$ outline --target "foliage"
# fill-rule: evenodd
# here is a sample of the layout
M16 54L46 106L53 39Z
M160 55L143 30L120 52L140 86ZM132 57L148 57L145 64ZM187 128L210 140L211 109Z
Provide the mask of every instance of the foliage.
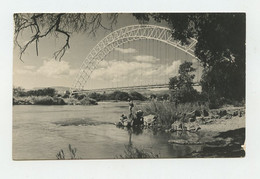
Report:
M108 99L112 100L116 100L125 101L130 97L128 93L127 92L119 91L114 91L113 93L109 94L108 95Z
M81 159L76 156L77 148L73 148L70 143L68 147L69 148L69 152L70 158L69 159L73 160L74 159ZM63 149L62 149L56 154L56 158L59 160L63 160L68 159L68 158L66 158L65 154Z
M106 94L102 94L94 92L92 93L91 93L87 96L98 101L105 100L107 99L107 95Z
M203 83L202 82L203 90L210 96L215 93L217 94L216 98L222 97L239 100L245 99L245 13L168 13L154 13L150 14L133 14L139 21L144 22L153 19L159 22L164 21L173 29L172 34L175 39L180 40L184 44L189 44L189 39L194 38L198 41L195 47L195 54L199 60L205 67Z
M66 90L64 95L61 97L65 98L69 98L70 96L70 92L67 90Z
M83 105L96 105L99 103L95 102L97 101L93 99L88 97L84 97L84 98L80 100L80 104Z
M14 38L15 43L20 49L20 58L22 61L22 56L27 49L30 45L35 44L36 48L36 53L38 56L38 46L39 40L50 37L51 36L57 38L61 35L66 37L63 46L57 51L54 54L55 59L61 59L64 55L66 51L70 48L70 39L72 32L77 32L75 33L83 32L91 34L95 34L96 30L100 28L107 30L112 30L116 22L118 14L116 13L109 14L103 15L99 13L94 14L78 13L15 13L14 16L15 31ZM24 31L25 32L30 33L30 38L24 43L20 41L20 37ZM106 19L106 26L102 19Z
M204 77L202 84L204 93L205 91L210 96L214 93L218 96L231 99L240 100L245 99L245 13L134 13L133 16L142 23L146 23L152 19L158 22L166 23L172 30L172 36L183 44L189 44L192 37L198 41L195 47L195 54L198 58L205 68ZM60 50L56 51L54 55L56 59L61 59L65 52L70 46L70 39L71 33L87 32L93 35L98 28L102 28L108 30L112 30L117 20L118 14L91 14L39 13L26 14L18 13L14 14L15 34L15 43L20 49L20 59L22 58L22 54L26 51L27 47L33 44L36 44L36 52L38 56L38 44L40 39L52 36L57 38L61 35L65 36L66 40ZM24 44L18 40L23 31L31 32L31 38ZM106 22L111 26L105 27L103 23L104 18L109 22Z
M33 98L33 104L38 105L52 105L54 102L53 98L49 96L45 96L47 97L37 97Z
M129 95L132 100L139 100L143 101L147 99L147 98L140 93L139 93L135 91L132 92L131 91Z
M208 105L206 104L192 103L178 104L177 106L175 103L166 101L150 101L152 102L148 103L138 106L138 109L142 110L144 113L144 115L151 115L149 114L156 115L158 118L158 123L161 125L166 127L166 128L170 127L173 122L181 120L183 116L183 114L189 113L189 112L197 110L204 110L202 109L208 110Z
M20 87L13 87L13 95L17 97L30 96L47 96L54 97L56 94L56 90L53 88L46 88L35 90L24 91L26 90Z
M136 147L135 147L132 145L125 145L124 155L115 156L117 157L115 158L127 159L144 158L159 158L159 155L144 149L140 149Z
M111 93L104 93L102 94L94 92L89 94L88 93L88 97L96 100L96 101L113 100L125 101L129 99L127 98L130 98L134 100L139 100L143 101L146 100L146 97L139 93L135 91L129 93L121 91L117 91L119 90L115 91Z
M194 74L190 74L196 70L192 67L192 62L186 62L186 61L180 65L179 70L179 75L174 77L170 78L169 84L169 88L171 91L171 101L178 103L195 102L193 101L197 100L198 93L193 87L193 80L195 76Z
M13 96L19 97L22 96L26 96L26 93L24 88L18 87L13 87Z
M217 99L223 97L227 99L236 100L241 100L245 99L245 86L244 81L245 83L245 75L244 77L242 73L244 73L241 68L241 72L235 72L237 71L236 67L232 66L235 64L229 64L225 62L221 62L221 63L215 65L215 67L211 67L205 68L202 76L201 83L202 89L208 96L208 100L210 101L214 100L213 98ZM240 75L237 74L240 73Z
M45 89L32 90L28 90L30 91L26 92L27 96L49 96L53 97L56 93L56 90L52 88L43 88Z
M35 105L66 105L65 101L61 98L57 97L43 96L29 96L25 97L14 97L13 100L13 105L30 105L34 104Z

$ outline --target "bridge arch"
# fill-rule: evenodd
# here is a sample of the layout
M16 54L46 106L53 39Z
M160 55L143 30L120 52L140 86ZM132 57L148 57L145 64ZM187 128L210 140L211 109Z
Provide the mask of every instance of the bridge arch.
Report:
M133 25L124 27L112 32L102 39L90 52L82 64L73 86L72 91L74 90L79 91L83 89L87 81L90 77L92 73L96 68L101 61L114 49L125 43L137 40L147 39L152 40L156 40L167 44L177 48L195 58L193 48L197 42L195 39L191 39L189 45L182 45L180 41L177 41L172 38L172 30L168 28L154 25Z

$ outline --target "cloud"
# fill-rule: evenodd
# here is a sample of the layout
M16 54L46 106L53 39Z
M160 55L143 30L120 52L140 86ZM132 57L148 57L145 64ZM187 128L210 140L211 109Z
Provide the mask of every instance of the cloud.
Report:
M176 76L178 73L179 66L181 65L182 61L180 60L176 60L178 61L173 61L171 65L169 65L166 69L166 73L170 75L171 76Z
M112 60L109 63L105 61L102 61L96 70L94 70L91 76L91 80L95 81L97 80L104 81L112 83L118 82L118 85L127 83L126 80L130 84L136 85L140 85L140 83L144 84L163 83L168 80L169 77L175 76L178 74L178 70L180 63L181 65L181 60L175 61L171 63L168 67L166 64L155 64L144 62L132 61L132 62Z
M114 61L109 62L109 64L107 63L105 67L104 65L106 62L101 63L101 67L97 68L92 74L91 78L101 80L111 80L112 82L116 82L120 77L120 80L125 80L123 79L131 78L136 75L138 75L141 73L140 70L150 70L152 67L152 65L148 63L131 62L112 60Z
M33 70L37 67L33 66L24 66L24 69L29 70Z
M131 53L135 53L138 51L136 49L130 48L125 49L123 48L115 48L115 50L120 52L123 53L127 54Z
M132 57L137 61L142 62L154 62L159 61L161 60L153 56L143 55L139 55L137 56Z
M70 73L70 67L68 62L62 61L50 60L46 60L42 63L44 64L37 70L37 73L50 77L52 76L53 77L63 75L69 75Z

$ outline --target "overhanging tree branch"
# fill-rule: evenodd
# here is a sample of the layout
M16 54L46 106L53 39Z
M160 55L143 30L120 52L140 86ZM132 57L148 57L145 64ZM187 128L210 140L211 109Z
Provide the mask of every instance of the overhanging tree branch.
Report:
M117 22L118 14L114 13L107 17L108 27L102 23L103 14L84 14L80 13L74 14L67 14L63 13L55 14L35 13L37 14L14 14L14 20L15 26L14 35L15 33L14 40L14 44L18 46L20 50L19 59L23 62L22 57L23 55L31 44L35 43L35 47L37 56L39 55L39 40L48 36L52 36L59 39L58 33L62 34L66 36L66 40L62 47L54 53L54 58L60 60L65 54L66 50L70 48L70 37L73 32L78 33L83 32L87 32L87 33L95 36L96 32L100 27L105 30L111 30L112 32L113 27ZM23 32L31 33L30 40L24 42L21 37ZM30 29L30 31L27 30Z

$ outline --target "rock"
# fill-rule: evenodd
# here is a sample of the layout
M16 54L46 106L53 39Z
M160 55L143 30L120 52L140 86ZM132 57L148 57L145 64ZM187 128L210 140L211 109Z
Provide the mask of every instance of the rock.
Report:
M246 113L244 111L240 111L239 113L239 117L241 117Z
M169 143L177 144L184 145L201 145L205 143L198 141L186 140L180 139L176 139L178 140L168 140Z
M213 122L213 120L211 119L208 120L204 122L204 124L208 124Z
M225 110L220 110L218 114L221 118L222 117L226 115L227 115L227 111Z
M195 132L199 130L200 129L201 129L198 123L184 123L177 121L175 122L171 125L171 129L170 130L171 132L178 131L195 131Z
M157 117L158 116L152 115L147 115L149 116L145 116L143 117L144 125L147 126L155 125Z
M200 116L201 116L201 111L197 110L195 110L194 113L195 117Z
M189 122L195 122L197 119L198 118L189 118Z
M203 116L206 116L204 117L209 116L209 114L207 110L203 109Z
M236 112L233 112L233 116L238 116L239 112L238 114L238 111L234 111Z
M218 115L213 115L212 114L211 119L219 119L221 117Z
M196 117L196 122L200 123L204 123L205 120L203 116L199 117Z
M196 119L195 111L192 112L187 114L184 114L183 119L184 117L184 121L189 122L191 118L194 119Z
M198 123L191 123L193 124L190 123L186 125L187 129L187 131L191 131L196 132L200 129L201 129L201 128Z
M232 115L231 114L227 114L225 118L226 119L231 119L232 117Z
M179 121L175 121L171 126L171 129L169 130L177 131L179 128L180 122Z

